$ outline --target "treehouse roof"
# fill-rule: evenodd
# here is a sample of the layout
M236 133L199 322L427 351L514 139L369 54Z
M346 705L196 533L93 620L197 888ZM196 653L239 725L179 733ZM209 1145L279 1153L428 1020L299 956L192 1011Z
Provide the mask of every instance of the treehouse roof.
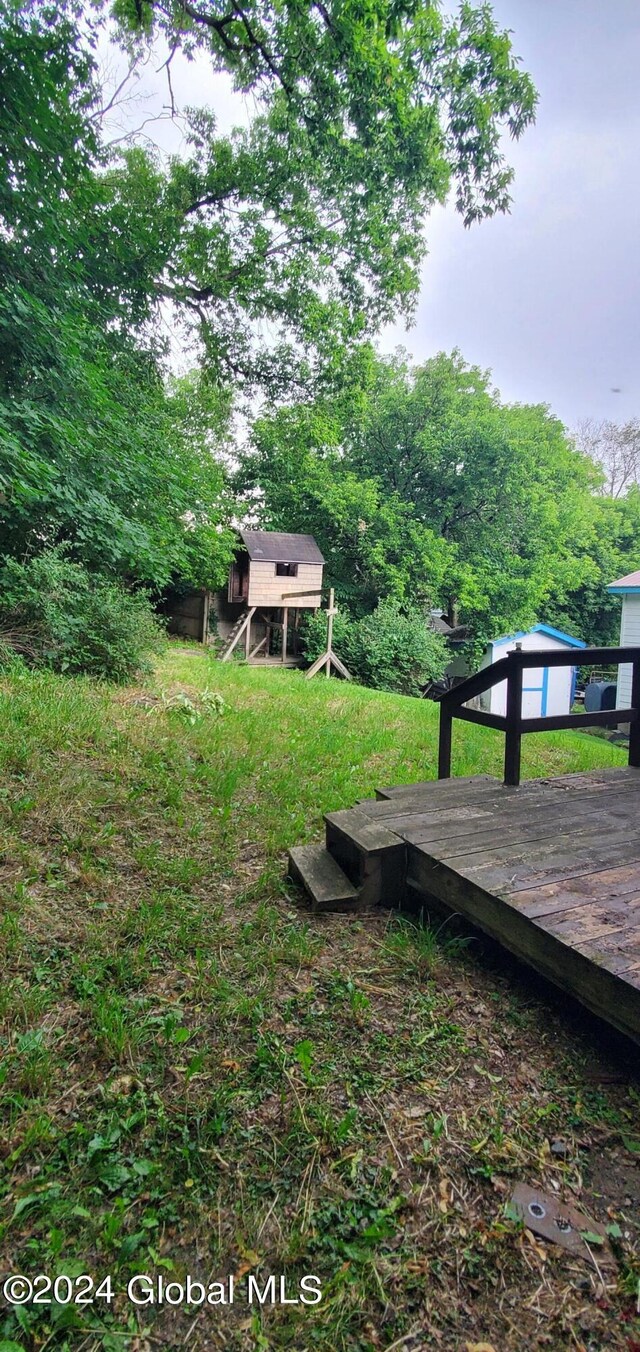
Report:
M312 535L242 530L240 535L251 560L274 562L324 564L325 561Z

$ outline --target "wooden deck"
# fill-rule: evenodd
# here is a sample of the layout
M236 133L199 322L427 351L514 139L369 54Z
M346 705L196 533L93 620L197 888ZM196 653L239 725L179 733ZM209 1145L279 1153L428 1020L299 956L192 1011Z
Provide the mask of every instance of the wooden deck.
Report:
M514 789L490 779L448 780L381 790L380 801L360 804L357 810L406 841L406 885L413 890L437 898L629 1036L640 1042L640 770L627 767L526 782Z
M434 899L463 917L629 1037L640 1043L640 769L628 767L523 782L519 787L507 787L491 777L434 781L380 790L377 799L359 803L354 809L326 814L326 844L300 847L290 853L290 872L306 886L316 909L356 909L403 904L403 899ZM336 890L336 875L348 886Z

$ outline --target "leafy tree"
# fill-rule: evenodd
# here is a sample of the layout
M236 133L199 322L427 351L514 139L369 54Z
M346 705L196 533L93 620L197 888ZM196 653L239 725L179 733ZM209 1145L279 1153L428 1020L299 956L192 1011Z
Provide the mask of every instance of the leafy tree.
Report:
M22 6L9 0L0 1L0 182L0 273L4 288L25 286L41 300L54 303L83 271L77 256L80 245L79 226L99 149L91 114L96 95L93 58L82 46L75 24L55 7Z
M498 632L536 621L550 600L556 605L593 573L588 558L596 508L593 491L600 481L597 468L574 448L561 425L545 407L504 406L486 375L456 354L438 356L414 370L403 353L391 360L372 360L359 396L276 409L256 422L253 448L246 454L241 481L254 498L262 492L261 518L279 529L312 529L326 552L331 576L353 610L372 610L378 598L392 595L414 603L440 602L472 627L479 645Z
M109 16L99 4L83 27L73 6L0 0L0 269L0 523L5 553L16 556L64 544L91 568L161 588L171 581L215 583L222 576L231 545L220 450L231 414L225 387L260 380L274 398L293 385L335 388L359 356L363 337L416 295L424 214L455 185L466 223L507 207L510 178L498 141L504 127L518 137L533 116L536 95L486 6L463 5L455 22L429 3L356 5L351 0L283 7L253 2L232 6L116 2L114 9L125 42L140 48L162 29L174 53L208 47L214 73L229 70L239 88L255 93L258 110L250 126L223 138L207 110L191 114L188 153L167 165L138 146L110 156L100 144L97 81L92 45ZM413 517L408 503L382 495L372 476L363 532L355 515L359 484L343 480L333 516L341 519L341 540L355 528L352 553L373 601L380 590L403 591L400 535L406 533L435 576L442 567L442 546ZM168 390L159 322L167 304L204 338L208 377Z
M529 77L518 69L507 34L497 30L489 6L463 3L455 19L427 0L311 0L283 5L261 0L156 3L152 0L116 0L114 11L126 42L141 47L163 33L173 60L177 52L208 51L213 74L230 72L238 89L255 98L256 113L248 128L218 136L213 116L202 110L190 116L190 155L172 164L168 177L155 183L154 232L164 237L165 267L156 266L156 291L199 325L209 361L240 380L266 380L272 392L294 374L304 381L322 372L339 345L360 340L401 308L410 314L417 295L420 263L425 253L424 219L455 185L457 204L467 224L507 208L512 175L501 152L501 132L519 137L534 115L536 95ZM122 185L123 202L132 185Z
M6 4L0 8L0 144L3 148L0 190L0 260L3 282L0 294L0 526L3 554L19 557L64 543L90 568L162 589L175 577L196 584L218 582L224 573L231 547L223 472L216 455L227 431L231 400L205 377L166 385L162 368L162 349L145 326L158 256L150 247L150 212L138 215L148 164L131 155L118 182L139 185L138 197L131 191L125 215L129 237L140 220L135 264L126 271L118 244L127 234L119 214L126 194L102 169L90 112L95 97L91 60L81 49L75 26L51 9L23 12Z
M344 448L345 423L355 416L357 428L363 411L350 391L342 402L319 400L313 404L284 407L255 421L252 445L245 454L235 486L244 497L246 511L259 509L261 524L268 529L311 533L317 538L326 560L328 576L341 601L356 615L372 611L381 597L393 596L416 603L435 604L455 552L417 517L412 501L388 489L375 474L356 472Z
M640 488L634 486L623 496L613 500L609 495L592 500L591 530L583 544L580 562L581 580L577 587L568 587L564 593L549 598L546 613L549 622L585 638L593 645L618 645L620 636L620 598L609 594L606 589L609 583L637 569L640 564Z
M18 555L65 541L72 544L76 556L93 568L163 588L176 576L196 584L219 582L229 558L231 532L220 528L226 515L223 471L214 457L215 442L200 424L198 437L193 439L192 426L212 415L194 411L206 382L192 382L188 393L178 384L168 394L152 356L126 342L116 343L71 312L56 314L25 292L0 299L0 336L21 344L21 359L0 385L0 524L4 553ZM226 413L224 401L219 401L216 432Z
M552 593L577 581L577 551L590 517L590 494L597 477L590 462L574 450L561 424L545 407L505 406L489 383L489 374L466 364L458 353L440 355L412 371L405 358L380 363L370 395L368 413L354 437L350 461L356 472L372 475L388 490L411 502L416 518L454 548L457 555L440 598L447 607L458 601L462 619L471 620L479 638L494 636L497 630L531 623Z

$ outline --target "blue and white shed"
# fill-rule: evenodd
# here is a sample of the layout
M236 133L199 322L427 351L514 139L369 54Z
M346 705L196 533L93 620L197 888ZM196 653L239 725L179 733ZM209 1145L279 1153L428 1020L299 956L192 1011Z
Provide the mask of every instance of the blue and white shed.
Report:
M620 646L640 646L640 569L609 584L607 592L622 596L622 607L620 641ZM619 665L617 687L616 708L628 709L631 705L632 668L630 664Z
M575 694L576 666L569 666L526 668L523 674L522 715L526 718L541 717L570 713ZM537 624L529 630L498 638L489 643L481 667L485 668L504 657L518 644L526 651L569 649L581 649L586 646L583 641L544 624ZM502 681L489 689L480 698L481 706L485 711L502 716L506 715L506 681Z

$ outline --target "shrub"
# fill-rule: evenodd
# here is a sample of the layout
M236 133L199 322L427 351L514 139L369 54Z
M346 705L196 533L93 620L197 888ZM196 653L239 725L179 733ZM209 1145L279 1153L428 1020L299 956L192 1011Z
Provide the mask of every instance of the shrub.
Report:
M119 583L102 575L89 573L82 565L70 561L62 548L52 548L23 563L5 558L0 569L0 648L22 653L32 665L45 665L62 672L89 674L100 679L122 682L148 667L150 654L161 647L162 631L145 591L129 592Z
M334 619L334 648L357 681L370 687L417 696L425 684L442 676L447 662L447 650L443 638L433 631L420 611L403 608L396 600L388 599L381 601L373 613L355 621L340 612ZM326 648L326 616L320 612L307 620L304 631L305 652L312 662Z
M327 632L327 619L326 612L320 610L315 613L311 612L304 618L301 629L301 635L305 654L311 664L326 650ZM346 662L346 638L347 632L354 624L342 610L334 617L333 640L333 645L338 655Z

